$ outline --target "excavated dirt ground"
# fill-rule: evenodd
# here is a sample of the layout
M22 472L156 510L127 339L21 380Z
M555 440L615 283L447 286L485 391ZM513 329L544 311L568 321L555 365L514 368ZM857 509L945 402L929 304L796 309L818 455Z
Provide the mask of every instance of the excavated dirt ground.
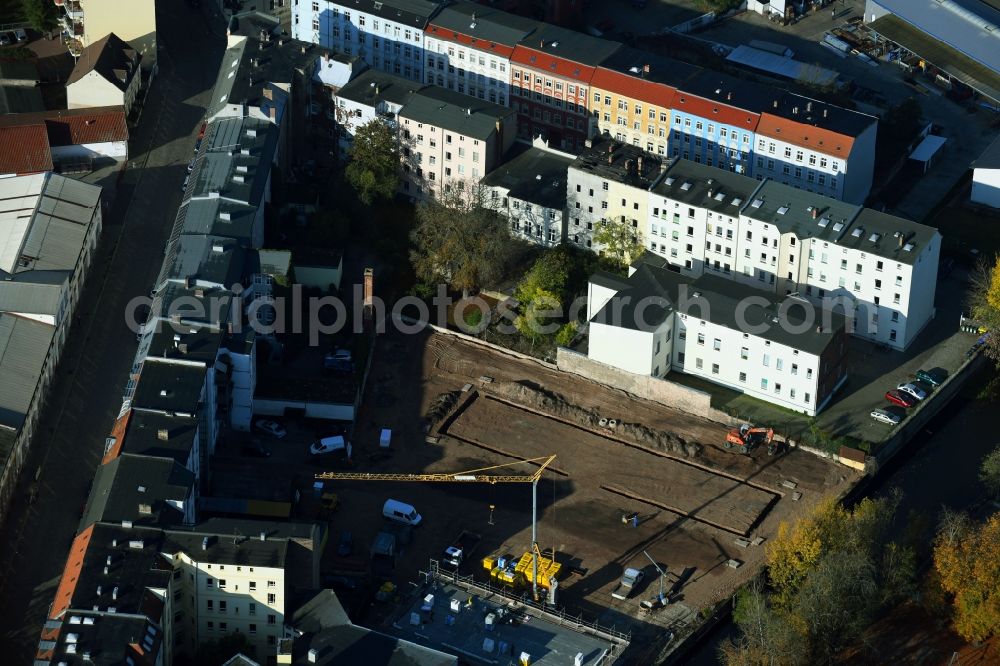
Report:
M379 338L366 395L354 436L356 471L417 473L462 471L556 454L556 461L538 484L538 543L543 550L556 549L559 560L582 571L562 580L560 604L591 617L620 623L637 616L638 602L657 592L657 574L642 551L667 567L671 583L682 577L677 599L694 611L727 596L764 562L764 546L741 547L734 542L739 536L772 538L780 522L794 520L825 496L840 493L858 478L854 470L797 450L769 458L762 449L746 457L722 448L727 428L545 366L445 334L413 335L389 333ZM480 558L492 552L519 554L530 546L531 493L529 484L474 484L391 482L343 482L338 488L344 507L333 520L333 529L351 529L362 553L379 528L381 503L390 496L414 504L425 520L398 563L395 578L403 587L463 529L483 535L481 547L461 572L481 576ZM610 593L628 565L646 570L646 583L630 601L613 600ZM437 412L456 411L434 425L445 432L436 444L428 443L423 429L428 412L448 392L458 392ZM393 428L391 457L368 457L378 450L379 429ZM606 432L590 423L596 415L630 424ZM531 474L537 467L522 462L504 470L511 474ZM622 515L636 512L640 515L639 527L623 524ZM724 564L730 557L745 563L735 571ZM467 383L478 395L460 392Z

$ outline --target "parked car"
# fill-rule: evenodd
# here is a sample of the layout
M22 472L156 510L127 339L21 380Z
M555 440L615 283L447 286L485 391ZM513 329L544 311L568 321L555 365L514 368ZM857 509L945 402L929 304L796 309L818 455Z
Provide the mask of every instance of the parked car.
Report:
M351 531L346 530L341 533L337 548L337 555L340 557L347 557L351 555L353 548L353 536Z
M309 450L311 455L318 456L344 452L350 457L351 448L343 436L335 436L331 437L326 437L312 443Z
M916 373L916 378L920 381L935 387L939 386L943 383L947 376L947 374L942 368L935 368L930 370L919 369Z
M190 181L190 175L186 176L183 182L181 189L182 192L185 192Z
M927 394L924 390L920 388L914 383L905 383L897 385L897 390L902 393L905 393L916 399L917 401L921 401L926 398Z
M25 30L21 28L13 30L13 34L17 42L22 42L27 40L28 36Z
M254 439L242 445L242 453L247 456L254 457L269 458L272 454L271 450L256 439Z
M354 371L354 366L350 350L344 349L338 349L326 354L324 358L324 369L332 372L349 374Z
M13 37L12 33L6 32L2 32L4 33L0 33L0 46L4 46L9 45L13 42Z
M897 425L902 420L899 415L884 409L879 408L872 411L870 415L874 420L891 425Z
M267 434L278 439L284 438L288 431L280 424L272 420L264 419L260 419L254 423L254 426L257 431Z
M885 397L888 401L896 405L906 408L912 407L916 403L916 399L909 395L895 390L886 391Z
M190 173L194 170L196 160L193 158L189 163L187 167L187 172Z

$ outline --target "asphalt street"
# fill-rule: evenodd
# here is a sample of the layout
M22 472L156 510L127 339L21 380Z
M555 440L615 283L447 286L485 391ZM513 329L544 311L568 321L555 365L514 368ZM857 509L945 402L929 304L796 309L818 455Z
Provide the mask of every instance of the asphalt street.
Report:
M181 197L181 186L224 48L224 25L182 2L158 4L159 72L153 81L138 127L132 130L129 163L105 217L102 238L54 381L22 480L22 490L39 469L39 492L35 503L25 504L22 491L0 531L3 556L0 562L0 615L4 620L0 643L3 663L31 663L40 631L52 599L110 428L120 408L123 390L136 349L136 339L125 323L126 305L131 298L148 294L162 261L163 249Z

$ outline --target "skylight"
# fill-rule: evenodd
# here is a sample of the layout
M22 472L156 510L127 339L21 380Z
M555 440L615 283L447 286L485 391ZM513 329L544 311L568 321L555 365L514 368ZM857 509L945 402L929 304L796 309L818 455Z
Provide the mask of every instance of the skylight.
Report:
M830 221L831 220L827 217L822 217L818 222L818 223L821 228L825 228L829 225Z
M754 200L751 204L753 208L760 208L763 204L764 203L763 199L758 198Z
M869 237L869 241L873 243L877 243L880 239L881 235L877 233L872 233Z
M904 251L908 252L912 252L914 248L914 244L912 243L906 243L903 248Z
M682 191L686 191L690 190L692 186L691 182L687 181L681 185L681 189Z
M862 227L858 227L852 230L852 236L856 238L860 238L863 234L864 233L864 229Z
M667 177L664 182L668 186L672 186L675 180L673 177Z
M784 215L788 212L789 208L788 206L781 206L776 212L780 215Z
M736 206L738 206L742 204L742 199L738 197L736 197L731 201L731 205Z
M834 224L833 230L836 232L840 232L844 227L844 223L842 222L838 222Z

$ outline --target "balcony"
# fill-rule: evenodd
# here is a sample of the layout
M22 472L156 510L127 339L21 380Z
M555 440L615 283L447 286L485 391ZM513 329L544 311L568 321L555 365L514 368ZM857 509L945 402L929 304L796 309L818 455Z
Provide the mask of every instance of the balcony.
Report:
M84 13L82 5L79 1L69 0L62 5L67 16L73 21L82 21L84 17Z

